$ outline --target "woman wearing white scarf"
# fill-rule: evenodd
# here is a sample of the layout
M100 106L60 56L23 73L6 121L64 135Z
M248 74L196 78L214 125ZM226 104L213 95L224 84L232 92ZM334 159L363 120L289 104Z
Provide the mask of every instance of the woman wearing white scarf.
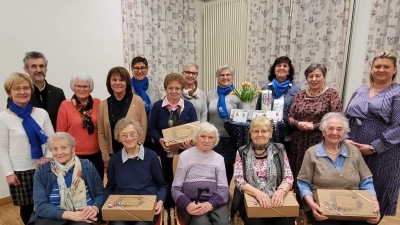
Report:
M92 163L87 160L81 160L75 154L75 140L70 134L63 132L58 132L48 138L48 145L53 155L53 159L49 162L42 165L36 170L34 178L34 188L33 192L35 209L30 221L37 225L46 225L50 224L55 225L60 225L69 224L78 225L90 223L97 220L97 215L103 203L103 185L101 179Z
M197 117L200 122L206 122L207 120L208 108L207 110L206 96L204 92L200 89L198 88L198 84L197 80L198 76L198 66L197 64L193 62L188 62L190 63L185 64L182 74L185 83L182 95L184 99L190 102L194 105L196 111Z

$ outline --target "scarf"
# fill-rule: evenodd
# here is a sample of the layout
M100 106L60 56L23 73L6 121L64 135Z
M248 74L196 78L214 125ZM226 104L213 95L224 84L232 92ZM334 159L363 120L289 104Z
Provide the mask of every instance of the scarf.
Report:
M72 159L64 166L59 163L53 159L50 162L51 170L56 176L59 189L60 197L60 208L69 211L74 211L78 210L87 206L86 197L86 188L85 183L82 177L82 168L81 163L78 157L73 154ZM69 189L66 185L65 180L65 176L71 168L75 168L72 175L72 181Z
M148 79L146 76L145 79L141 81L137 81L133 76L132 78L132 85L136 93L141 97L144 102L146 113L148 113L152 110L151 109L150 105L151 101L149 97L146 92L147 89L148 91L149 83Z
M277 185L276 182L277 178L277 174L276 167L273 160L274 155L273 154L273 148L270 143L267 148L266 168L261 168L261 171L257 171L254 164L259 164L261 160L255 158L254 152L254 148L249 149L247 158L246 159L246 179L249 184L259 189L271 197L276 190ZM259 177L258 174L263 172L266 172L265 177Z
M221 118L224 118L229 116L226 106L225 96L232 92L235 88L233 84L231 86L223 88L219 86L217 86L217 94L219 95L219 99L217 105L218 112Z
M48 137L47 137L42 129L31 116L31 114L33 110L32 104L30 102L23 108L22 108L17 105L12 101L9 101L9 106L8 104L9 109L19 117L23 119L22 124L23 127L27 136L28 136L29 142L31 146L31 158L34 159L39 159L43 157L43 153L41 145L45 144L47 141Z
M197 88L198 84L197 86L197 81L195 81L195 87L192 89L184 89L183 91L183 95L186 99L190 99L193 98L198 99L199 97L199 92Z
M289 86L290 82L287 78L285 81L286 82L280 83L274 78L272 82L272 83L274 90L273 90L275 94L275 99L277 99L281 97L287 90Z
M94 124L90 115L92 112L93 103L93 99L90 94L88 100L88 102L85 106L85 104L81 104L75 94L74 94L72 98L71 99L72 104L76 107L79 112L80 112L82 120L82 127L83 129L87 128L88 132L89 135L94 133Z

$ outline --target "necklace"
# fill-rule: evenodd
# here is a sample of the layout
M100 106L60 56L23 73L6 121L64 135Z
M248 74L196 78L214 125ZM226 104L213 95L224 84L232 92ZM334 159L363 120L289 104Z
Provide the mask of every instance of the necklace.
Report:
M255 148L254 150L254 155L260 157L264 155L267 150L267 148L265 148L262 153L257 153Z
M340 150L340 149L336 152L332 152L328 150L328 148L324 145L325 150L330 153L330 154L335 155L339 154Z
M312 96L319 96L321 93L325 88L326 87L322 87L316 94L312 93L310 88L307 89L307 90L311 97Z

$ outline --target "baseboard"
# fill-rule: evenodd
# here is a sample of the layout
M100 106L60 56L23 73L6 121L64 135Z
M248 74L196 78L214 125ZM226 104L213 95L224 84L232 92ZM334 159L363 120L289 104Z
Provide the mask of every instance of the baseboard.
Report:
M2 205L7 204L12 202L12 200L11 196L6 196L8 197L0 198L0 205Z

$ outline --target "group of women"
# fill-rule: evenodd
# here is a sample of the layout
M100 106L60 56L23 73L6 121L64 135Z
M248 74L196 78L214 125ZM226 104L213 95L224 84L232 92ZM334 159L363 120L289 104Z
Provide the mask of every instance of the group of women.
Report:
M283 143L274 143L270 141L273 131L271 122L264 117L257 117L250 124L250 143L237 150L235 143L224 128L224 123L231 109L241 108L242 101L232 93L235 70L229 65L222 66L216 71L217 89L206 94L197 86L198 66L194 63L185 64L182 74L171 73L165 77L164 84L166 95L163 99L158 89L147 77L149 64L145 58L139 57L133 58L131 66L133 78L124 67L113 67L107 75L106 84L110 97L102 101L91 96L94 86L93 80L87 73L77 73L71 77L70 86L74 93L71 99L63 102L59 109L55 135L48 116L44 110L33 108L29 101L34 88L29 76L15 72L7 78L4 87L11 100L8 109L0 114L0 151L4 157L0 158L0 165L7 178L14 204L21 206L20 211L24 223L28 223L29 219L37 224L65 224L71 220L79 224L95 222L101 206L110 194L152 194L157 196L155 222L163 207L177 207L179 213L187 220L199 224L230 224L228 204L230 180L234 178L235 188L231 211L232 216L238 211L245 224L294 224L294 218L276 218L264 219L247 217L243 199L244 193L254 196L264 208L282 206L284 197L292 189L297 193L313 224L347 224L346 221L333 221L322 215L321 207L315 202L314 193L317 188L341 188L369 190L374 198L376 218L357 223L378 223L383 215L395 215L399 186L399 155L396 151L400 146L400 85L394 82L397 74L396 55L387 51L376 56L372 62L369 87L360 87L352 96L345 112L341 113L343 107L337 90L325 86L326 68L323 64L311 64L305 72L308 88L303 90L293 82L294 69L290 59L284 56L277 58L270 69L268 78L270 82L261 88L273 91L272 109L283 112L285 130ZM163 129L200 120L204 123L196 128L193 141L183 141L179 151L170 151L162 134ZM172 172L173 156L181 152L175 177ZM105 168L108 180L104 191L102 184ZM258 98L256 109L261 109L261 97ZM345 179L338 179L339 174L349 174ZM125 171L135 171L134 179ZM119 220L113 224L130 224Z

